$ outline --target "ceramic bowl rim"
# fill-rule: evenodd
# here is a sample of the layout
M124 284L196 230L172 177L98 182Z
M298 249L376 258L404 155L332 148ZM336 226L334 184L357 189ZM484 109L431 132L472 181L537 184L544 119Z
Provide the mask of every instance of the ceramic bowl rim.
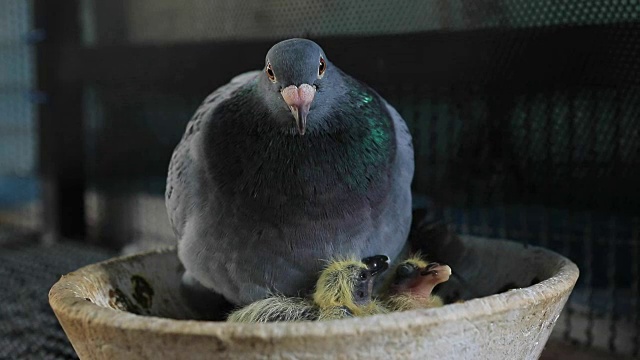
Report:
M49 303L58 317L64 316L66 320L88 322L97 327L119 328L123 331L141 331L184 336L215 336L238 339L270 339L300 337L328 337L370 334L381 332L391 332L402 331L412 327L428 327L441 322L458 321L471 321L488 315L526 308L546 300L555 300L573 289L579 275L578 267L568 259L550 250L534 246L527 246L508 240L482 238L468 236L464 238L504 242L500 246L522 246L525 251L541 252L537 258L544 258L550 263L555 262L555 274L549 278L531 286L437 308L416 310L358 318L320 322L301 322L254 324L172 319L140 315L101 306L87 300L73 289L73 284L77 285L90 280L89 275L107 266L151 256L175 251L175 247L127 256L118 257L86 266L66 275L53 285L49 293Z

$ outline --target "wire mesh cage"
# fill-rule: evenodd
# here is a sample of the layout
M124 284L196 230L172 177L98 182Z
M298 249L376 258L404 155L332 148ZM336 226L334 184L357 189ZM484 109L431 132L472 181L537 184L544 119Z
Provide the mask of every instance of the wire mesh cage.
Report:
M240 72L260 68L265 51L279 39L298 36L316 39L336 65L375 88L399 110L413 134L417 168L413 185L416 207L433 202L442 208L442 215L459 233L511 239L552 249L576 261L583 273L553 336L616 353L639 356L640 318L640 147L640 2L632 0L597 0L407 1L400 4L386 1L250 1L86 0L52 4L2 0L0 16L0 218L3 230L16 227L41 229L48 213L40 211L40 183L36 174L37 155L65 143L78 167L60 167L81 173L81 211L71 212L86 221L88 242L113 248L154 246L175 241L164 208L163 194L169 158L190 117L207 94ZM63 143L50 134L51 128L36 126L38 103L56 94L65 85L61 103L75 104L77 122L58 119L61 110L54 110L53 123L77 135L80 141ZM53 64L38 65L54 69L56 76L36 79L34 46L40 46L37 35L41 21L32 22L31 12L44 21L50 48L57 56ZM53 174L59 186L67 177L45 170L43 177ZM55 106L55 100L41 105L46 110ZM58 203L53 209L69 209Z
M27 2L3 0L0 4L3 10L0 15L0 193L0 224L3 229L0 233L0 243L25 233L24 229L32 231L39 227L39 191L36 166L37 140L36 108L32 91L35 87L34 58L34 47L25 40L33 22Z

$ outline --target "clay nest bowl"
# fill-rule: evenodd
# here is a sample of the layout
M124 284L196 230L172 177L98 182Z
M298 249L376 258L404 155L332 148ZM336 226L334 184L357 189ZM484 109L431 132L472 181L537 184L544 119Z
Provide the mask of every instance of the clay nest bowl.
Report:
M578 269L574 263L552 251L503 240L465 237L461 240L473 255L474 270L465 272L466 284L473 284L478 298L437 308L400 312L361 318L321 322L246 324L191 320L197 318L180 293L180 279L184 270L176 255L175 248L118 258L87 266L62 277L52 288L49 295L50 304L78 355L83 359L134 359L138 358L187 359L223 358L236 359L270 358L281 359L321 358L370 359L537 359L541 352L578 278Z

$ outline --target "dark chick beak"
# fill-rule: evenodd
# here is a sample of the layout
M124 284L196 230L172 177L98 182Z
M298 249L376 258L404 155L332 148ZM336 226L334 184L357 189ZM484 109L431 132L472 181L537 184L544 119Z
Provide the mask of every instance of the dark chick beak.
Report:
M431 262L433 263L429 263L421 272L421 275L425 275L432 274L436 275L438 274L438 270L441 265L439 263Z
M372 276L374 276L388 269L389 265L389 258L384 255L376 255L362 259L362 261L367 267L370 271Z
M282 90L281 94L285 102L291 111L296 123L297 130L300 135L304 135L306 130L307 117L310 107L315 95L316 91L314 87L308 84L301 84L299 87L291 85Z

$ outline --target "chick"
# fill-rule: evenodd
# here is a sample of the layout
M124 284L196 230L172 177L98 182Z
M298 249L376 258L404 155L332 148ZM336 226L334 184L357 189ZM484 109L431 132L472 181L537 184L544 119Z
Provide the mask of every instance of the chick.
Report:
M312 302L307 299L296 297L287 297L280 295L273 295L273 296L254 302L240 309L235 311L228 316L227 321L232 322L269 322L292 321L310 321L317 320L319 316L319 310Z
M276 295L252 303L228 315L227 321L234 322L267 322L290 321L305 321L339 319L355 316L363 316L386 312L385 308L371 298L374 280L377 276L388 268L388 257L383 255L364 258L361 262L353 259L332 261L321 273L316 285L312 298L288 297Z
M448 280L452 272L449 266L436 263L427 263L418 253L398 265L395 269L395 273L387 287L387 295L385 304L390 311L401 311L422 308L427 308L443 306L444 304L441 298L436 295L431 295L435 286Z
M388 257L383 255L377 255L358 261L353 259L333 262L322 272L318 280L313 297L314 302L320 310L319 320L340 319L355 316L364 316L387 312L383 306L372 298L374 279L388 268Z

